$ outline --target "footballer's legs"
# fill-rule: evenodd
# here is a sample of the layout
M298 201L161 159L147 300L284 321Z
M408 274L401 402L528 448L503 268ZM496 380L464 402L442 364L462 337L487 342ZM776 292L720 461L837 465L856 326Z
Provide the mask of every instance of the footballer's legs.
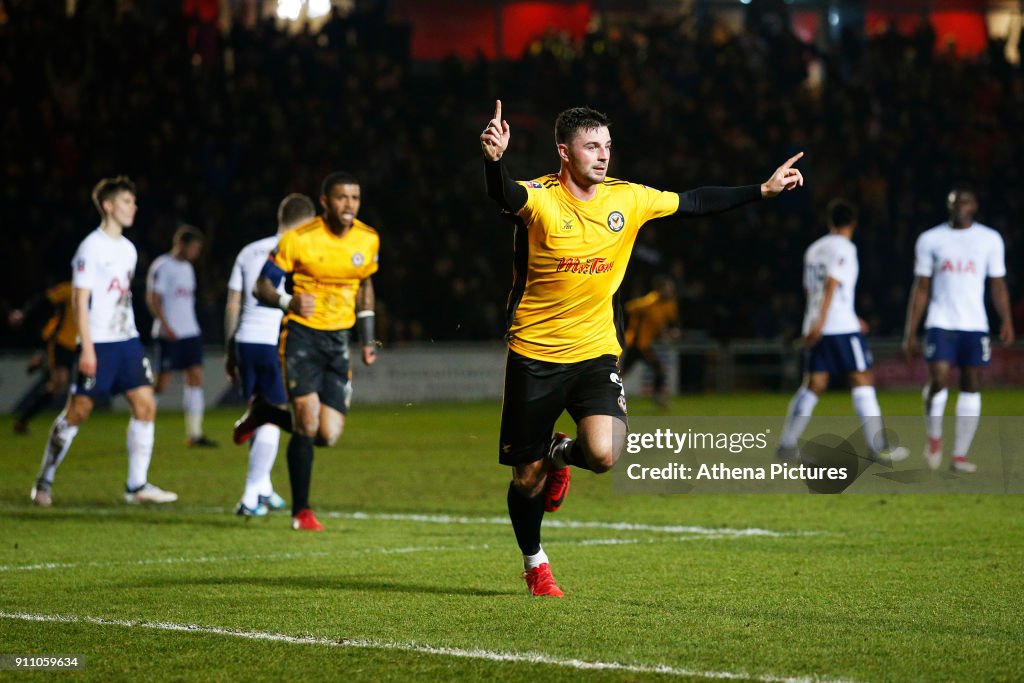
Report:
M653 392L653 397L655 404L662 408L667 407L666 386L666 372L663 364L658 356L652 348L647 348L642 353L645 362L651 370L654 377Z
M827 389L829 378L828 372L820 371L805 374L803 382L791 400L789 404L777 455L781 460L794 460L797 454L797 443L809 423L819 399L820 394Z
M184 369L183 374L184 379L183 398L187 441L190 446L209 447L215 447L216 443L206 437L204 432L203 425L205 406L205 399L203 389L203 370L202 365L195 365Z
M559 468L563 463L598 473L606 472L612 468L621 454L625 444L626 432L625 422L616 416L606 415L590 415L580 419L577 426L577 436L575 440L567 439L556 448L557 452L552 458L552 467Z
M89 417L93 408L93 400L87 396L71 393L65 408L57 417L51 426L44 451L40 470L31 493L32 500L38 505L47 507L52 504L52 487L56 471L66 455L82 423Z
M67 367L52 362L53 353L51 349L50 354L51 360L48 375L42 379L40 384L30 392L30 396L21 410L15 422L16 432L21 433L27 433L27 425L30 420L49 405L54 397L63 395L67 392L69 380L69 371Z
M236 422L233 429L233 442L239 445L250 440L261 425L269 424L277 427L282 431L293 433L293 422L292 415L287 405L278 405L269 403L260 393L252 398L246 411Z
M863 433L873 459L885 463L897 462L906 458L910 452L904 447L890 444L886 435L880 407L874 385L873 373L869 370L851 372L849 376L852 402L855 412L861 420Z
M972 473L976 471L976 465L967 460L967 454L976 432L980 420L981 410L981 367L964 366L960 368L960 391L955 408L956 426L951 466L954 471L966 473Z
M270 473L276 458L280 440L280 431L275 425L264 425L257 428L249 446L249 460L245 487L241 502L246 510L253 511L259 509L261 496L268 498L273 495L273 490L270 484Z
M320 431L321 406L318 394L311 393L291 398L294 416L293 431L287 449L287 461L292 493L293 528L297 530L323 530L310 509L309 498L315 441Z
M513 467L513 478L509 486L507 497L508 511L518 545L523 556L524 576L531 595L561 597L563 593L553 579L548 558L541 545L541 529L544 513L544 493L549 462L545 457L533 462L518 464Z
M948 398L948 385L950 370L950 363L946 361L934 361L929 364L930 380L922 392L926 425L927 443L924 454L928 466L932 469L936 469L940 466L942 458L942 420Z
M126 440L128 455L128 474L126 483L125 500L130 503L167 503L177 501L177 493L161 489L148 481L148 471L152 457L155 433L156 404L153 387L147 384L125 391L125 397L129 403L132 415L129 421Z

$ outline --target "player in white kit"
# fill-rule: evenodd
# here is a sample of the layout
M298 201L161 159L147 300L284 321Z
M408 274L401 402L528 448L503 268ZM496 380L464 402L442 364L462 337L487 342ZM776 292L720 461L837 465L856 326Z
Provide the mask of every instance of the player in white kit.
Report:
M165 390L174 371L181 371L184 379L183 400L186 429L186 443L192 447L216 447L217 443L206 437L203 430L203 418L205 406L203 387L203 357L201 332L195 312L196 278L193 264L198 258L202 248L202 233L192 226L183 225L175 233L171 252L157 257L151 265L147 277L146 301L154 319L152 333L157 349L157 375L155 390L158 395Z
M316 217L316 208L311 199L301 194L289 194L278 207L278 234L248 244L238 254L230 275L225 313L226 369L234 384L240 383L245 396L251 400L258 396L279 407L286 407L288 403L283 381L278 350L280 326L283 313L280 309L259 305L253 294L255 283L271 252L277 245L281 234ZM249 461L244 493L235 511L237 515L245 517L264 516L271 509L284 509L288 504L273 490L270 475L279 447L280 429L271 423L258 427L249 443ZM284 293L284 281L279 290Z
M997 231L974 221L978 208L977 195L970 189L956 187L948 196L950 220L923 232L918 238L915 249L915 279L908 306L903 345L909 359L918 351L917 330L926 310L924 355L929 367L930 381L923 391L928 442L923 454L930 468L939 469L942 459L942 420L948 396L949 375L952 365L960 367L960 391L955 408L956 426L951 465L953 472L973 473L977 466L966 458L976 431L981 411L981 370L991 362L991 348L984 296L986 278L990 284L992 300L1001 320L999 337L1004 345L1013 344L1014 334L1006 276L1004 241Z
M871 370L872 359L863 336L867 326L855 313L855 290L859 272L857 249L851 240L857 225L857 209L847 201L835 198L826 208L829 233L810 245L804 256L804 285L807 301L802 331L805 350L805 369L803 383L790 402L778 452L779 459L788 460L797 457L797 442L805 429L822 392L826 391L831 375L844 374L849 377L854 410L861 419L866 442L875 461L889 463L905 459L909 451L903 446L890 447L885 434Z
M165 503L177 500L177 495L150 484L147 477L153 448L156 406L152 385L152 373L136 329L130 285L137 263L137 249L122 233L132 225L137 211L135 185L125 176L101 180L93 190L93 200L101 216L101 224L82 241L72 261L73 306L80 344L76 378L72 383L67 405L52 425L44 452L41 469L30 496L37 505L48 506L52 503L52 488L56 470L66 455L80 426L90 415L96 399L123 393L130 406L132 415L127 429L128 471L124 500L129 503Z

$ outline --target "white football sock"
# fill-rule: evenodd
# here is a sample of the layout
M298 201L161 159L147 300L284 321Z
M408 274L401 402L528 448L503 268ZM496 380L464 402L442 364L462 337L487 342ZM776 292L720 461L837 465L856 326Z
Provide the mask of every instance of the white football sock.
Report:
M129 491L134 491L147 483L148 472L153 450L155 431L155 423L151 421L144 421L131 418L128 425L126 440L129 460L127 481L126 486Z
M980 420L981 410L981 394L976 392L972 393L959 392L955 410L956 418L956 428L953 453L953 457L966 457L976 432Z
M188 438L198 438L203 436L204 395L202 387L197 387L185 386L183 394L183 405L185 414L186 428L186 434Z
M796 393L789 404L787 415L783 428L783 432L780 442L782 446L789 448L795 447L799 438L807 427L819 398L814 392L805 387L801 387Z
M549 563L548 558L542 547L541 547L537 554L531 555L523 555L524 569L528 571L545 563Z
M851 389L852 402L855 412L861 418L863 432L867 443L872 453L878 453L887 447L880 407L877 398L876 389L872 386L858 386Z
M280 437L280 429L273 425L263 425L257 429L250 443L248 468L245 489L242 500L243 505L251 509L256 509L259 495L269 495L272 491L270 484L270 473L277 455Z
M78 432L78 426L71 426L67 424L64 413L61 413L52 424L44 451L40 472L38 478L52 485L56 471L66 455L75 436Z
M948 397L948 390L944 388L935 394L929 403L928 397L930 388L927 384L922 393L923 399L927 433L928 437L935 439L941 438L942 434L942 421Z

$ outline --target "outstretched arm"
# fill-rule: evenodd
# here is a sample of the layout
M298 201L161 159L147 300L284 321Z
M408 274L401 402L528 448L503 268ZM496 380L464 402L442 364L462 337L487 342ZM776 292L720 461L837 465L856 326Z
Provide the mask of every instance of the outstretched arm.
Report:
M793 168L793 164L803 156L802 152L789 159L773 173L769 179L759 185L754 185L735 187L703 187L678 194L680 198L677 214L692 215L708 215L725 211L764 198L775 197L783 191L790 190L803 185L803 177L799 169Z
M488 123L480 137L480 141L485 163L485 179L488 196L495 200L504 209L514 214L527 203L527 190L513 181L501 160L509 142L510 130L508 123L501 118L501 101L497 99L494 116Z

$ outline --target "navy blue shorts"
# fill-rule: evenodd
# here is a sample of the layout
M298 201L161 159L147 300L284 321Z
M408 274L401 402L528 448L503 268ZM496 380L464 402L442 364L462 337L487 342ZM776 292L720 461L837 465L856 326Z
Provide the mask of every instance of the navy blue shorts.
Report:
M824 335L817 344L805 351L805 371L811 373L820 372L827 372L834 375L844 375L853 372L862 372L868 370L872 365L872 356L861 333L850 333L852 334Z
M76 377L71 389L72 394L87 396L94 399L107 397L125 392L141 386L153 385L153 377L149 360L145 357L143 347L138 337L129 340L105 343L98 343L94 345L97 358L97 368L95 377L87 377L76 371Z
M260 394L270 403L280 405L289 402L284 387L278 350L275 345L236 342L238 372L242 383L244 395L249 398Z
M925 358L927 362L946 362L961 367L980 367L989 366L991 359L991 349L990 338L987 332L975 331L956 331L937 328L930 328L926 330L925 349Z
M157 351L156 355L158 372L163 373L187 369L193 367L202 365L203 359L202 341L201 335L173 340L158 338L156 341Z

